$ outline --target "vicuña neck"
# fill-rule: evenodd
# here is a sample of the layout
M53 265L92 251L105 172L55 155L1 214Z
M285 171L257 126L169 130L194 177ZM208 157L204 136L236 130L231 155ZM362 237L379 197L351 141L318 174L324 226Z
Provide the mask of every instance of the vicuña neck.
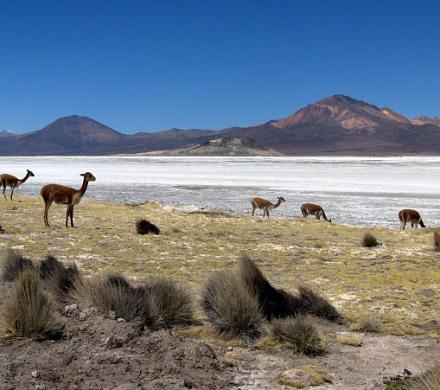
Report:
M82 184L82 185L79 191L81 197L83 196L87 189L88 183L88 182L85 177Z
M27 173L23 179L19 180L20 183L24 183L29 177L30 175L28 171Z

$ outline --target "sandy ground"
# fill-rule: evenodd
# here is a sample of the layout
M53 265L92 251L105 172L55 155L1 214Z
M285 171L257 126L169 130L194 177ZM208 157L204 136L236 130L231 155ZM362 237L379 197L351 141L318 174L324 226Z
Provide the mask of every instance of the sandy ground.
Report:
M156 275L166 276L177 280L193 292L196 303L203 282L211 270L232 267L243 252L253 256L264 273L275 286L293 290L300 284L305 284L328 297L349 320L355 323L360 317L373 315L382 318L384 334L374 335L350 331L348 327L321 324L329 340L329 354L310 359L281 346L247 348L197 333L174 331L131 335L134 331L131 324L117 322L82 308L68 316L60 314L68 329L66 341L40 343L24 340L14 340L0 346L0 389L14 388L63 388L119 388L139 388L185 388L185 381L197 388L283 388L276 384L281 371L304 364L316 364L330 370L333 383L320 387L335 389L364 389L383 388L382 377L400 374L405 368L416 373L429 367L440 353L438 340L440 311L440 254L432 250L432 231L422 229L403 232L381 228L369 229L383 245L374 249L361 247L360 241L366 230L304 219L263 219L217 213L188 213L152 203L129 205L93 201L81 203L74 212L78 229L64 228L64 207L53 206L50 213L51 229L45 228L42 221L42 200L18 195L15 201L0 201L0 223L7 233L0 236L0 248L17 248L35 261L50 253L63 261L77 263L86 276L111 270L121 272L134 279L141 280ZM147 218L162 229L160 236L140 236L135 233L134 221L139 217ZM342 345L335 340L340 333L354 335L363 341L361 348ZM123 340L115 343L119 347L109 346L107 340L115 335ZM0 293L3 299L10 290L10 285L2 285ZM62 358L70 351L74 355L68 364ZM32 377L32 371L39 371L37 379ZM113 373L116 379L107 379Z

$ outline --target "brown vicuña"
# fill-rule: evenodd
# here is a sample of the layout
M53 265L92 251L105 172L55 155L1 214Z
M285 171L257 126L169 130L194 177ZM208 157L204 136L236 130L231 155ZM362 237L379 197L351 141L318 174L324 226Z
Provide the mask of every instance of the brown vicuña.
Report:
M281 203L285 202L285 198L281 197L276 198L278 199L276 203L274 204L268 200L262 198L256 197L252 199L251 200L252 208L253 208L252 212L252 216L254 216L256 208L263 209L263 219L266 214L269 219L269 211L273 209L278 207Z
M422 228L426 227L420 215L416 210L410 209L403 209L399 211L400 228L404 231L407 223L411 223L411 227L415 227L417 228L419 224Z
M28 170L25 176L25 177L21 180L14 176L9 174L1 174L0 177L0 182L3 188L3 195L5 199L7 199L5 193L7 187L10 187L11 189L10 199L12 200L14 191L17 188L26 181L29 177L34 176L35 176L32 171Z
M70 215L71 226L74 227L73 220L73 212L74 206L78 204L85 193L89 182L91 181L95 181L96 179L92 173L86 171L86 173L79 175L84 177L82 185L79 190L72 188L56 184L49 184L43 187L40 193L43 198L45 203L44 218L44 222L47 227L49 226L48 217L48 211L52 203L67 205L65 226L68 227L68 219Z
M323 219L331 223L332 221L333 220L327 218L325 213L322 207L318 205L310 203L306 203L301 205L301 210L303 217L307 217L309 215L314 215L319 221L323 216Z

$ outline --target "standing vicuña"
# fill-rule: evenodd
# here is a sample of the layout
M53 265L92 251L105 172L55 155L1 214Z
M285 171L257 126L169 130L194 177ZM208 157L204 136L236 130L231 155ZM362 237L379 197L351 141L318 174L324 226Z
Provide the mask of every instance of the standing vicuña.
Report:
M320 220L322 215L323 219L331 223L332 221L333 220L327 218L325 213L321 206L315 204L307 203L306 203L301 205L301 210L303 217L307 217L309 215L313 215L319 220Z
M67 205L65 226L68 227L68 219L70 215L71 226L74 227L73 220L73 212L74 206L78 204L87 190L88 182L97 180L96 179L91 172L86 172L86 173L79 175L84 177L82 185L79 190L72 188L56 184L49 184L43 187L40 192L45 202L44 219L45 226L49 226L48 217L48 211L53 201L57 204L63 204Z
M256 208L263 209L263 219L266 214L269 219L269 211L273 209L278 207L281 203L285 202L285 198L281 197L276 198L278 199L277 203L273 204L273 203L267 200L257 197L256 197L251 200L252 208L253 208L252 212L252 216L254 216Z
M416 210L408 209L402 209L398 214L400 222L400 228L404 231L407 223L411 222L411 227L416 227L416 229L420 223L421 228L425 228L425 225L420 215Z
M11 189L10 199L12 200L15 188L17 188L26 181L29 177L34 176L35 176L32 171L28 170L24 178L20 180L16 177L12 175L6 174L1 174L0 177L0 182L3 188L3 195L5 199L7 199L5 194L6 188L6 187L10 187Z

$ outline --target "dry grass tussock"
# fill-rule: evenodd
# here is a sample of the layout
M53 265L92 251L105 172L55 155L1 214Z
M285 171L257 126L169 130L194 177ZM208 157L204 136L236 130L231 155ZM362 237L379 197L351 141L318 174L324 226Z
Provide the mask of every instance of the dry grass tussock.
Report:
M302 312L314 315L336 323L343 324L344 320L342 316L333 305L328 302L328 300L314 292L313 290L309 288L304 286L300 286L298 290L299 292L299 299L301 307Z
M63 332L63 326L58 323L54 316L54 308L45 294L43 290L42 281L37 270L32 269L27 269L21 273L20 277L16 281L13 294L7 303L3 315L2 321L7 331L11 336L28 337L35 340L50 339L56 339L61 337Z
M271 322L271 332L272 336L280 341L287 342L292 345L296 352L303 353L307 355L320 355L326 352L326 343L320 334L312 316L297 315L296 317L288 317L281 319L276 319Z
M39 270L40 272L40 277L45 281L48 288L53 294L55 296L56 300L62 303L66 303L69 298L69 293L74 287L76 280L80 277L78 268L75 264L71 264L65 267L63 263L57 260L55 257L47 256L40 264Z
M34 267L33 262L30 260L24 257L17 251L9 249L6 254L3 258L0 267L0 279L3 281L10 282L15 281L24 270Z
M176 282L165 279L156 279L142 286L134 287L121 275L113 274L101 279L83 280L79 279L72 294L73 299L91 306L97 307L105 314L113 312L116 318L122 318L128 321L137 321L151 329L169 328L178 325L187 325L193 323L193 311L190 296Z
M404 390L436 390L440 389L440 363L437 363L435 366L424 373L409 381L408 384L404 385Z
M257 297L251 292L243 282L239 275L232 271L216 271L210 275L205 284L202 294L202 307L210 323L220 334L231 337L238 336L247 342L251 342L257 339L260 334L260 328L262 320L262 315Z
M376 333L380 333L381 331L383 321L380 317L370 315L372 316L364 316L359 319L356 328L356 330L364 332Z

